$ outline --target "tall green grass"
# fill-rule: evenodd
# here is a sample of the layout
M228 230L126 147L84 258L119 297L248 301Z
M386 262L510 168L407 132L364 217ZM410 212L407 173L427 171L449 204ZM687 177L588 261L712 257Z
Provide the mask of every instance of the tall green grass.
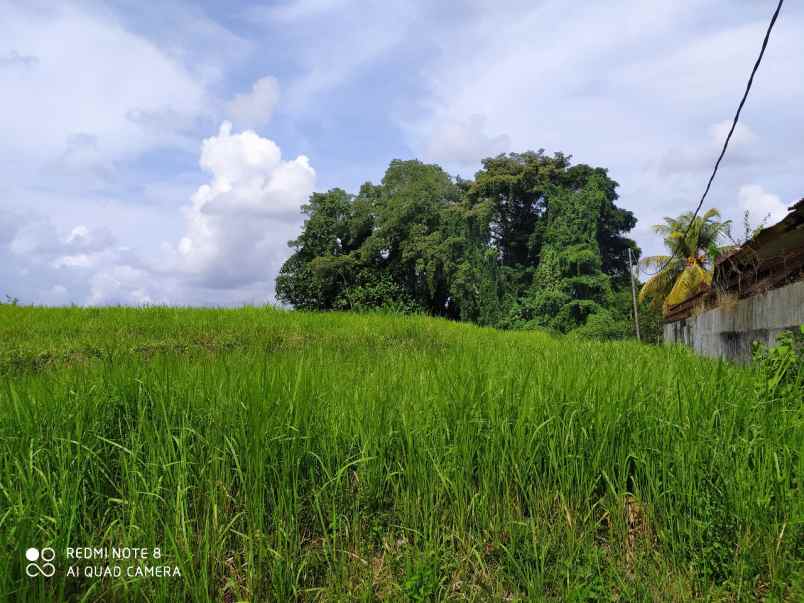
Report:
M568 600L800 600L804 595L804 498L802 494L804 427L800 398L762 399L750 370L697 358L683 350L624 343L588 343L533 333L508 333L420 317L293 313L267 309L49 309L0 306L0 597L17 601ZM67 546L161 547L165 562L180 567L181 578L72 578L64 575ZM29 545L56 549L58 571L52 579L26 577L24 551Z

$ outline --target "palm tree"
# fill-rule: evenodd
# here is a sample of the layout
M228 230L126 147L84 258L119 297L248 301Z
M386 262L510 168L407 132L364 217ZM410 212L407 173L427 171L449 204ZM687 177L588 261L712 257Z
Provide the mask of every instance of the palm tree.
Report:
M639 296L640 301L650 297L655 308L662 307L665 312L670 305L681 302L699 289L703 285L711 285L714 260L725 249L718 245L721 238L729 233L731 220L721 221L718 209L711 209L693 219L693 212L687 212L676 218L664 217L665 223L653 226L656 233L663 235L665 244L672 254L668 256L660 255L643 258L639 263L645 268L657 270L641 288Z

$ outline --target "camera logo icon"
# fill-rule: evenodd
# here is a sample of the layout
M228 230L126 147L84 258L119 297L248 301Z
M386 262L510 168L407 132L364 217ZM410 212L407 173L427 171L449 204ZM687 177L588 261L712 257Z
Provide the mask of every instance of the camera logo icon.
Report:
M25 550L25 557L31 563L28 563L25 570L27 575L32 578L38 576L42 576L46 578L52 577L55 573L55 567L52 562L55 558L55 552L53 548L47 547L40 550L36 548L32 547Z

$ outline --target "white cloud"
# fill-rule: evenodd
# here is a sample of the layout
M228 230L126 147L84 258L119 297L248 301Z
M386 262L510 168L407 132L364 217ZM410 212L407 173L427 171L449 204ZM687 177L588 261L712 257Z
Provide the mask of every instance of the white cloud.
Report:
M682 144L667 149L658 164L660 173L665 177L680 174L698 174L703 177L705 172L711 172L725 141L733 120L725 120L708 127L708 137L697 140L686 141ZM723 164L725 171L726 165L730 167L761 164L767 157L762 156L760 139L749 126L743 123L738 123L732 135Z
M108 166L117 160L133 157L142 152L159 147L186 144L182 131L207 112L211 102L206 90L206 84L182 64L143 37L128 31L111 18L66 5L51 9L31 10L19 6L2 4L0 8L0 18L4 31L0 55L8 48L14 64L0 64L0 88L3 92L0 120L0 159L25 168L31 178L47 165L50 179L52 166L60 166L65 170L87 170L99 164ZM152 128L151 121L162 115L171 116Z
M69 255L63 256L55 260L51 265L55 268L88 268L92 266L94 262L92 257L86 254L79 254L77 255Z
M41 302L47 305L68 305L71 301L68 289L61 284L54 285L42 295Z
M743 123L738 122L734 129L728 148L742 147L753 144L757 140L757 136L750 127ZM721 148L727 137L732 125L733 120L725 120L713 125L710 129L710 133L712 140L714 146Z
M258 128L269 123L280 97L280 91L279 82L273 77L267 76L257 80L249 93L236 95L227 105L227 112L236 126Z
M665 215L675 215L696 207L756 58L772 7L745 4L735 11L725 1L641 2L618 0L600 5L548 1L522 4L516 12L479 4L456 26L437 32L437 48L422 71L427 91L408 106L399 121L418 156L433 151L432 143L422 132L438 132L445 123L465 122L474 114L484 115L487 132L508 134L513 151L539 148L572 154L574 161L603 166L620 185L619 205L634 211L639 220L636 238L646 253L659 253L663 243L648 229ZM803 11L791 6L779 20L737 130L705 204L731 215L738 204L736 192L744 181L771 182L782 199L801 197L796 175L804 158L800 124L791 118L804 95L801 72L804 43L799 35ZM728 13L728 19L713 18Z
M754 222L759 223L768 216L767 226L769 226L783 219L788 214L788 209L778 196L768 192L761 185L750 184L741 186L738 194L739 200L739 204L743 211L748 211Z
M286 241L296 236L300 218L299 207L312 189L314 173L305 157L283 162L278 146L250 131L231 136L227 126L202 149L201 167L214 175L210 184L199 190L184 217L174 204L198 186L198 172L182 167L181 151L199 152L196 131L222 111L230 110L238 123L265 124L276 105L279 89L274 78L258 79L250 93L236 97L227 105L216 97L223 76L254 47L209 21L202 11L159 11L169 26L133 12L88 4L29 7L0 2L3 38L0 42L0 251L0 294L11 293L27 303L233 303L270 300L278 262L288 253ZM179 252L159 243L176 238L187 227ZM225 281L241 284L229 290L211 290ZM233 42L210 52L213 40Z
M64 242L66 248L70 250L81 251L87 253L95 253L103 251L113 246L115 242L115 240L111 232L105 228L99 228L91 229L84 225L78 225L72 229Z
M483 158L500 154L508 151L510 147L510 137L505 134L490 136L485 132L485 117L481 115L472 115L466 121L448 120L436 125L431 132L424 151L424 156L427 161L443 162L448 163L477 164Z
M287 241L295 237L302 220L300 208L312 192L315 184L315 172L304 155L289 161L282 160L279 146L249 130L233 135L230 122L223 122L217 135L204 140L199 164L213 176L211 182L198 188L189 207L185 208L186 230L174 253L177 270L191 277L194 284L209 288L235 288L261 283L272 293L274 279L282 262L288 255Z
M160 303L166 300L155 299L148 292L149 283L152 283L152 275L146 271L125 265L118 265L97 273L90 278L90 293L87 303L91 305L146 305Z
M0 293L14 295L27 303L146 304L163 303L210 304L264 303L272 300L275 276L290 252L286 242L296 237L303 218L299 209L315 188L315 173L306 156L284 161L277 144L250 131L233 133L231 124L225 121L216 135L202 141L199 165L212 176L192 196L190 205L184 208L184 233L175 246L164 244L150 253L141 247L136 252L119 244L109 229L79 224L64 230L57 228L48 217L0 209L0 281L5 287Z
M71 256L90 255L102 253L112 248L115 242L111 233L107 228L90 229L84 225L75 226L67 235L61 235L49 219L28 216L19 220L10 241L9 248L12 252L18 255L26 255L32 258L42 258L49 261L55 256Z
M572 153L575 161L604 166L621 185L619 204L636 212L639 222L635 235L646 253L658 252L661 245L648 226L696 206L756 56L772 8L756 2L735 7L723 0L586 3L506 1L504 8L477 0L462 2L460 11L442 3L329 0L287 0L262 9L232 10L226 23L246 19L254 41L246 41L184 2L151 13L94 2L29 6L0 1L0 90L0 292L43 303L127 303L150 302L231 304L270 299L277 270L301 224L298 206L312 189L315 173L305 158L283 161L278 145L242 128L263 126L277 109L273 86L264 79L234 98L229 78L245 72L282 74L282 122L275 135L301 149L313 145L322 177L335 184L377 177L391 156L425 156L469 176L475 160L505 150L544 149ZM800 167L804 161L804 126L793 117L802 103L803 8L793 3L782 12L734 138L705 204L738 221L744 205L759 219L801 196ZM211 178L199 189L199 172L188 164L198 152L200 134L226 115L236 124L203 144L201 164ZM176 208L195 191L183 213ZM370 135L370 151L360 148Z
M0 231L0 295L9 295L18 298L25 303L63 304L72 302L83 303L88 301L88 279L98 270L126 261L126 254L116 247L110 232L105 229L94 229L80 224L68 232L60 231L49 218L29 212L8 212L0 208L0 224L5 225Z
M345 0L291 0L268 7L259 6L244 10L245 16L254 24L267 30L266 35L276 36L278 30L284 44L292 48L284 65L293 75L283 80L283 106L292 115L308 115L325 93L341 88L360 74L366 72L402 45L409 43L412 26L423 9L414 2L389 2L382 0L366 0L356 3ZM381 85L387 79L383 75L377 82Z

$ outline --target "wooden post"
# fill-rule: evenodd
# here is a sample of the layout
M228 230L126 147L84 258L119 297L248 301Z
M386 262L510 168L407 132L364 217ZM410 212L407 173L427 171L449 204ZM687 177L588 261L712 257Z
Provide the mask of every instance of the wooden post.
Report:
M636 288L633 264L632 263L632 256L630 246L628 252L629 269L631 277L631 282L633 306L636 333L637 340L641 342L639 323L637 299L636 292Z

